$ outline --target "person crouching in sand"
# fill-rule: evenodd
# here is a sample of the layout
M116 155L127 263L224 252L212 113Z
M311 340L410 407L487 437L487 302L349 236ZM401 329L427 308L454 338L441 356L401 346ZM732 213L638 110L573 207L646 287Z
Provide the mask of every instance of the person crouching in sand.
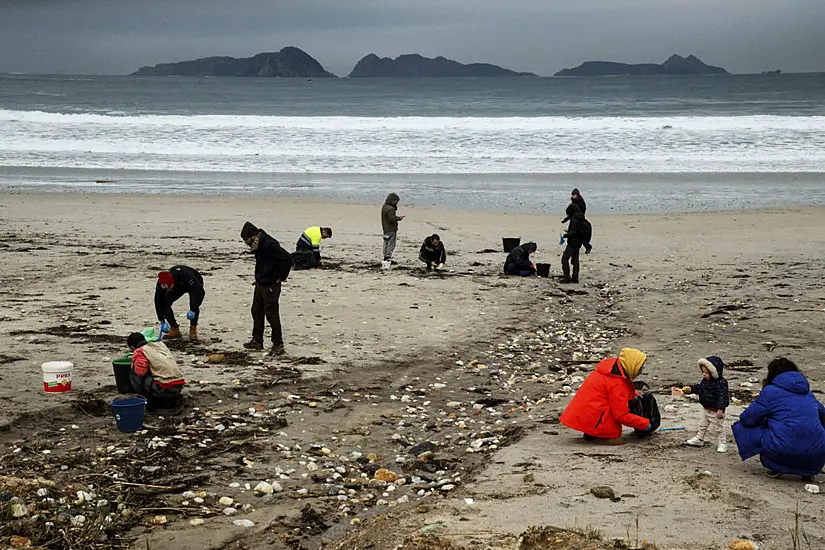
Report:
M130 334L127 339L127 345L132 351L132 365L130 371L130 380L135 392L147 399L147 411L153 411L159 409L176 409L180 404L181 393L185 382L181 369L171 352L165 344L159 341L147 342L143 334L136 332Z
M630 403L637 395L634 381L642 371L646 360L646 354L634 348L623 348L618 358L611 358L600 361L593 372L589 374L560 418L560 422L571 429L582 432L585 438L599 443L617 445L623 444L622 433L622 425L632 428L642 435L652 434L657 428L649 419L630 412Z
M537 244L533 242L528 242L512 249L507 256L504 267L505 274L512 275L530 276L536 274L536 268L534 263L532 262L531 255L537 251Z
M825 467L825 408L810 391L809 383L793 362L785 357L771 360L760 394L739 417L739 421L733 425L733 432L742 461L759 454L762 466L768 469L768 476L776 478L788 474L800 476L809 481Z
M437 270L442 269L447 258L445 248L438 234L433 234L425 239L420 249L419 256L420 261L426 264L427 271L431 271L434 266Z

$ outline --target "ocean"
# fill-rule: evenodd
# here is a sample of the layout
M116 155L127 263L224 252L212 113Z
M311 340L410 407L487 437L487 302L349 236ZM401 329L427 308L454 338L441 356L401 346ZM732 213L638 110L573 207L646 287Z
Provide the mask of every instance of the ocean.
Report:
M444 79L301 79L57 76L0 75L0 189L55 191L287 195L376 202L393 190L408 204L520 212L558 211L575 185L588 200L588 212L661 212L732 209L825 203L825 74L671 77Z

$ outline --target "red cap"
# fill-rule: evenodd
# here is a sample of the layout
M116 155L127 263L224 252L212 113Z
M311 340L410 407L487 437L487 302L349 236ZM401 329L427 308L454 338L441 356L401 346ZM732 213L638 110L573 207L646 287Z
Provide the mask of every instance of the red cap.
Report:
M158 284L162 287L170 287L174 285L174 278L172 274L168 271L163 271L158 274Z

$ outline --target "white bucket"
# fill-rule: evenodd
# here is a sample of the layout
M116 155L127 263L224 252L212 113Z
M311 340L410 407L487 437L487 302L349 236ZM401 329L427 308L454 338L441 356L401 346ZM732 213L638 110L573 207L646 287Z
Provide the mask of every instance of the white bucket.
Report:
M66 392L70 390L72 382L73 363L66 361L54 361L44 363L40 366L43 373L44 392Z

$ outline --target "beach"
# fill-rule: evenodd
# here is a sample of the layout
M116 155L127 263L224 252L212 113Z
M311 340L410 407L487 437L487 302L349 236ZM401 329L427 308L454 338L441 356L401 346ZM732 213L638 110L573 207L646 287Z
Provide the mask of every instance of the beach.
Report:
M582 257L581 285L560 285L555 279L503 277L502 236L538 242L536 261L550 263L554 277L560 273L562 202L554 215L487 212L407 205L401 188L398 266L388 273L380 270L380 202L353 203L286 197L4 192L0 197L0 329L6 337L0 357L0 476L38 473L64 487L79 485L79 475L104 475L113 453L122 448L130 459L154 437L165 438L178 454L159 458L157 475L132 474L131 482L208 492L207 511L181 503L183 489L150 497L167 518L161 529L146 516L118 534L138 548L252 548L319 548L393 548L428 525L430 535L458 548L477 540L491 548L514 548L519 535L532 525L595 529L604 536L655 541L659 548L721 548L742 535L770 548L790 547L788 530L798 518L815 547L825 544L820 524L825 500L805 492L799 479L770 480L755 459L742 463L733 444L727 454L682 446L701 419L699 403L669 395L671 386L699 382L696 359L710 355L754 364L727 372L735 404L727 411L729 425L758 391L770 358L789 356L805 371L815 392L825 391L825 359L821 352L825 298L820 253L825 245L825 208L784 206L771 209L652 214L592 215L594 253ZM127 333L156 325L152 299L157 271L179 264L193 266L204 274L206 297L201 315L199 343L172 342L187 379L188 409L181 419L146 419L153 428L131 436L118 434L106 403L117 397L110 361L126 352ZM557 418L592 365L574 361L606 358L625 346L640 348L650 356L642 379L661 402L664 426L688 428L611 448L587 446ZM281 309L288 360L276 360L241 348L250 335L253 264L238 233L248 219L291 249L307 225L332 226L335 237L322 243L325 270L294 271L282 291ZM41 362L67 359L75 364L72 392L48 395L42 391ZM427 273L416 259L422 239L440 233L448 252L448 273ZM355 483L368 469L353 452L405 478L404 485ZM235 437L210 431L213 442L203 443L189 426L200 420L212 428L218 422L246 422ZM423 470L409 450L429 441L435 467ZM263 500L250 489L262 480L278 481L284 489ZM219 495L247 505L233 517L220 513ZM589 493L596 486L612 486L620 501L599 500ZM232 526L238 517L251 519L254 528ZM224 353L224 363L207 363L209 353ZM175 304L179 320L186 312L186 298ZM194 527L189 520L203 515L205 523ZM199 475L184 480L183 468Z

